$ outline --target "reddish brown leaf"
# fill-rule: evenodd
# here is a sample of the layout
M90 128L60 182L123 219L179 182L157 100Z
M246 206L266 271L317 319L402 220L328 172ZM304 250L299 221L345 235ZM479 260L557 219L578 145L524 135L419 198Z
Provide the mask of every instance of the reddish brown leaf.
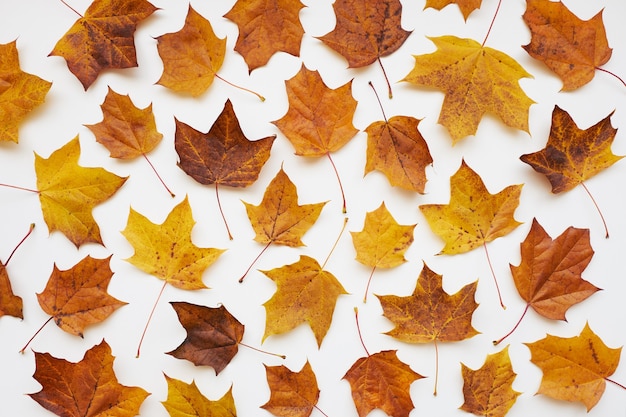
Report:
M261 407L276 416L285 417L308 417L316 406L319 396L319 392L317 381L309 362L307 361L299 372L293 372L284 366L280 366L266 367L267 380L270 390L270 399Z
M4 263L0 262L0 317L7 315L23 319L23 303L22 298L14 294L12 288L6 268Z

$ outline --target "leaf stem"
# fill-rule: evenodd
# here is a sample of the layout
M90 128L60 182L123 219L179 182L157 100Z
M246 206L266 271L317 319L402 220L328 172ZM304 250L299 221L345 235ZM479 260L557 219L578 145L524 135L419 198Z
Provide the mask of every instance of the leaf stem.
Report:
M495 285L500 304L502 308L506 310L506 306L504 305L502 297L497 279L495 274L489 254L487 247L486 242L483 242L483 245L487 260Z
M150 160L145 153L142 153L142 154L144 158L152 169L161 183L173 199L175 195L168 187L165 183L161 176L159 174L154 166L151 162Z
M338 171L330 153L331 152L327 152L326 154L331 164L336 176L339 186L342 198L343 203L342 208L342 213L347 213L347 211L346 200L344 191L340 177Z
M626 390L626 386L609 378L604 378L605 380L614 384L621 388Z
M609 239L609 231L607 225L607 224L601 210L600 209L593 196L589 190L583 182L580 183L590 198L599 214L604 226L605 232L605 238Z
M82 18L84 17L84 16L71 6L65 1L63 0L59 0L59 1L75 13Z
M243 343L244 342L239 342L239 345L250 349L255 351L269 355L278 357L282 359L286 359L286 356L284 355L270 352L259 349L247 344Z
M229 240L233 240L233 236L232 235L228 224L224 213L222 208L219 196L218 187L219 183L217 181L215 184L215 188L216 198L219 210L225 226L226 230L228 234Z
M493 345L496 346L499 344L513 333L518 327L522 321L530 307L530 303L527 303L525 308L521 316L515 325L509 332L499 339L494 341L493 340Z
M323 270L325 266L330 258L330 257L334 251L346 227L348 220L347 216L344 219L343 225L339 234L326 258L323 263L321 267L322 271Z
M617 79L626 87L626 81L616 74L608 70L598 67L594 68L605 73L606 73L616 78Z
M271 245L272 241L269 241L264 247L261 251L252 262L250 265L237 282L242 283L249 272L252 268L253 266L268 248Z
M383 73L388 89L388 93L389 99L392 99L393 97L391 86L387 75L384 67L380 58L379 56L377 60Z
M328 417L330 417L327 414L316 405L313 405L313 407L319 411L323 416Z
M382 114L386 124L387 122L388 124L388 120L387 118L383 107L379 96L371 81L368 82L369 85L372 89L377 99Z
M40 192L37 190L22 187L18 186L1 183L0 182L0 186L2 186L6 187L20 190L27 191L39 194Z
M16 251L28 237L32 232L36 225L32 222L27 233L26 234L15 247L4 264L5 268L6 267Z
M140 350L145 336L149 325L153 316L154 313L157 305L166 287L167 283L167 281L165 281L162 286L153 306L148 318L140 339L137 349L136 356L136 358L139 358L140 354Z
M432 395L437 396L438 379L439 369L439 357L438 342L436 338L434 339L435 355L435 374L434 391Z
M372 278L376 269L376 267L375 265L372 269L370 274L368 280L365 291L363 301L363 303L366 303L370 285L372 280Z
M27 342L24 346L19 352L19 353L23 354L25 350L30 344L34 339L43 329L54 317L55 316L50 316L43 324L34 334Z
M483 48L489 36L497 16L500 9L501 3L502 5L502 0L499 0L498 3L497 7L489 27L485 37L481 45Z
M360 327L358 313L358 307L354 307L356 325L359 338L362 345L368 357L371 356L369 352L364 343Z
M265 97L254 91L244 87L235 84L225 79L218 74L216 72L215 77L217 78L229 85L233 87L250 93L255 95L256 96L263 102L266 100Z

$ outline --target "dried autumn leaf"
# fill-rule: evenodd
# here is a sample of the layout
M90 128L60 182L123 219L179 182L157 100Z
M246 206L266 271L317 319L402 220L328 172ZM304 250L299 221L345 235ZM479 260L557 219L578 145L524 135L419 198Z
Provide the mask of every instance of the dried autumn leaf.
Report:
M238 346L243 336L244 326L222 305L216 308L201 306L183 302L170 302L176 312L179 320L187 332L185 340L174 350L166 353L180 359L186 359L198 366L212 366L217 375L227 366L238 351Z
M614 373L619 363L621 351L621 347L616 349L610 348L592 331L587 322L580 335L569 338L562 338L557 336L549 335L545 338L532 343L526 343L531 352L531 361L542 370L543 374L538 393L560 400L583 403L589 412L596 405L601 398L606 386L606 381L614 382L608 378Z
M79 79L86 91L102 70L130 68L138 66L134 41L134 34L138 25L158 9L146 0L95 0L84 13L56 44L50 55L63 57L67 62L69 70Z
M407 116L395 116L388 120L375 122L369 125L365 130L368 135L365 171L365 175L375 170L381 171L388 179L392 186L396 186L423 194L426 181L425 168L433 162L428 146L418 129L420 120Z
M20 124L33 109L44 102L45 97L50 88L52 83L42 79L38 76L27 73L21 70L16 41L5 44L0 44L0 142L7 141L18 142L18 128Z
M267 382L270 389L270 399L261 407L276 416L285 417L308 417L316 406L320 393L315 375L308 361L307 361L299 372L293 372L284 366L278 366L266 367Z
M234 49L242 55L250 71L267 64L270 58L277 52L285 52L297 57L300 53L300 47L304 31L299 19L300 10L305 6L298 0L238 0L224 17L236 23L239 29L239 34Z
M99 227L92 215L93 208L108 199L123 185L127 178L123 178L109 172L102 168L84 167L78 165L81 150L79 141L77 136L59 149L55 151L46 160L35 153L35 170L37 177L37 186L44 219L50 231L59 230L73 243L78 247L85 243L92 242L102 244Z
M528 115L530 105L534 103L519 86L518 80L525 77L531 77L515 60L503 53L470 39L463 39L452 36L431 38L437 48L435 52L430 54L415 56L415 66L403 80L417 85L434 87L443 91L445 95L438 122L448 129L454 144L468 135L474 135L483 116L487 112L493 112L508 126L528 132Z
M199 390L194 381L190 385L185 382L165 376L168 386L168 395L167 400L162 403L171 417L236 417L237 415L232 392L232 388L227 391L222 398L212 401L206 398Z
M266 326L263 340L271 335L285 333L292 330L303 323L308 323L312 330L319 347L331 324L333 314L338 296L347 293L341 284L333 274L324 270L315 259L302 255L298 262L278 268L262 272L276 283L277 289L271 299L264 303L266 310Z
M596 69L607 62L611 56L613 49L609 48L602 16L602 10L592 18L586 21L581 20L566 7L561 1L537 0L527 0L527 7L523 17L531 32L531 40L529 44L522 47L534 58L543 61L562 81L564 91L577 89L592 80Z
M0 261L0 317L7 315L23 319L23 302L22 298L14 294L5 264Z
M352 395L359 417L365 417L374 409L380 409L390 416L399 417L408 417L414 406L410 396L410 385L416 380L424 377L415 372L407 365L399 360L394 349L380 352L358 359L346 373L343 378L350 383Z
M465 19L466 20L473 11L481 7L482 0L426 0L426 4L424 8L433 8L438 10L442 9L448 5L453 4L457 4Z
M520 393L513 389L512 385L516 375L512 368L507 346L499 352L488 355L483 365L478 370L472 370L462 363L463 388L464 402L460 409L473 414L488 417L504 417L513 405Z
M209 21L196 12L190 4L184 26L179 32L162 35L157 38L157 48L164 65L163 74L157 83L178 92L188 93L195 97L205 92L211 85L224 60L226 44L226 39L217 38Z
M45 408L58 416L71 417L99 417L103 416L132 417L139 414L139 408L149 393L139 387L130 387L120 384L115 375L113 367L113 357L109 346L104 340L99 344L88 350L81 361L74 363L61 359L56 358L47 353L35 353L36 370L33 376L43 387L39 392L28 395Z

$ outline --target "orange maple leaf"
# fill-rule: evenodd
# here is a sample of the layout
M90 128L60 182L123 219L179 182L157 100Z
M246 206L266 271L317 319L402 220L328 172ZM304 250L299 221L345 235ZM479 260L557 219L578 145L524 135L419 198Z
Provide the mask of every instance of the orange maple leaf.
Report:
M426 4L424 8L433 8L438 10L442 9L448 5L453 4L457 4L459 8L462 13L465 21L473 11L481 7L482 0L426 0Z
M407 116L395 116L388 120L375 122L369 125L365 130L368 135L365 171L365 175L374 170L378 170L385 174L392 186L396 186L423 194L426 181L425 168L433 162L428 146L418 129L420 120Z
M21 71L16 41L6 44L0 44L0 142L7 141L18 142L18 128L20 124L33 109L44 102L45 97L50 88L52 83L42 79L37 76Z
M0 261L0 317L7 315L23 319L23 302L22 298L14 294L5 264Z
M266 326L263 340L271 335L284 333L292 330L304 322L308 323L314 334L319 347L330 326L337 298L340 294L348 294L333 274L324 270L315 259L302 255L298 262L278 268L262 272L276 283L277 289L271 299L264 303L266 310Z
M194 10L190 4L183 28L178 32L163 35L157 38L157 47L164 66L163 73L157 83L178 92L188 93L195 97L200 95L206 91L212 83L223 63L226 45L226 39L217 38L209 21Z
M56 44L50 55L61 56L66 60L69 69L79 80L86 91L102 70L130 68L138 66L134 41L134 34L139 23L140 23L158 9L146 0L95 0L84 13Z
M177 379L171 378L165 375L168 387L168 393L167 400L162 402L170 417L189 417L193 416L202 417L235 417L237 416L234 400L232 393L232 387L226 392L222 398L214 401L207 399L200 391L194 381L190 384Z
M620 360L621 348L609 348L590 328L587 322L581 333L577 336L566 338L550 335L543 339L530 343L525 343L531 351L531 361L543 371L543 375L538 393L560 400L583 403L589 412L596 405L603 395L606 385L606 381L615 382L607 378L615 372Z
M308 417L316 407L320 392L315 375L310 364L307 360L299 372L293 372L284 366L265 366L268 385L270 389L270 399L261 407L276 416L285 417Z
M111 197L125 182L127 178L120 177L99 167L83 167L78 164L81 150L78 137L75 138L59 149L55 151L46 160L35 153L35 170L37 177L37 187L44 219L51 232L57 230L61 232L73 243L78 247L85 243L93 242L103 244L99 228L92 214L93 208Z
M452 36L431 38L437 48L433 53L415 57L415 66L403 80L417 85L434 87L443 91L445 95L438 122L448 129L454 144L468 135L474 135L483 116L487 112L493 112L508 126L528 132L528 115L530 105L534 103L519 86L518 79L531 76L515 60L503 53L470 39L462 39Z
M504 417L516 401L520 393L513 389L512 385L516 375L512 368L507 346L499 352L488 355L483 365L478 370L472 370L462 363L463 388L464 402L460 409L467 412L482 416L493 417Z
M527 0L527 7L523 17L531 32L531 40L529 44L522 47L534 58L542 61L562 79L564 91L576 89L586 84L592 80L596 69L607 62L611 58L612 50L608 45L601 11L592 18L586 21L581 20L566 7L561 1L539 0Z
M188 360L197 366L209 366L213 367L217 375L227 366L238 351L238 346L243 336L244 326L222 305L216 308L201 306L183 302L171 302L180 322L187 331L187 335L184 341L174 350L166 353L177 358Z
M63 359L58 359L47 353L35 352L36 369L33 376L42 386L41 391L28 395L44 408L59 416L70 417L96 417L105 415L125 417L131 417L139 414L139 408L149 393L139 387L128 387L119 383L114 372L113 365L114 358L111 353L111 349L104 339L100 344L95 346L87 351L82 360L76 363L69 362Z
M250 72L259 67L266 65L271 57L278 52L285 52L297 57L300 53L300 47L304 31L299 19L299 14L304 5L298 0L238 0L224 16L236 23L239 29L239 34L234 49L242 55L248 67Z

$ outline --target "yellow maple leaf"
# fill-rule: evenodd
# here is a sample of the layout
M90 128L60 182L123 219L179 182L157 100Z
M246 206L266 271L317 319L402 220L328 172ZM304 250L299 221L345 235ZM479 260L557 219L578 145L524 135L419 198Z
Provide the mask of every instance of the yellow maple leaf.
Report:
M188 384L180 380L165 376L168 388L168 393L167 400L162 403L171 417L189 417L193 416L204 417L236 417L236 410L233 396L232 395L232 388L227 391L222 398L214 401L207 399L200 391L194 381Z

